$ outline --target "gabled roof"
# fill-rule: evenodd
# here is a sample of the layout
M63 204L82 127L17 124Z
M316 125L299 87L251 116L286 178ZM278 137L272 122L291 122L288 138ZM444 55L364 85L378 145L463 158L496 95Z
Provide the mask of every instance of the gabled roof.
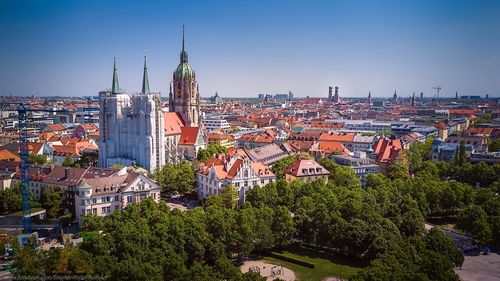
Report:
M82 178L86 171L86 169L69 167L54 166L53 170L41 181L49 184L61 185L66 186L74 186L78 184Z
M195 145L196 143L199 132L199 127L181 127L181 134L179 142L180 145Z
M398 139L394 139L380 138L375 145L374 152L374 154L378 155L377 157L377 161L383 163L392 162L396 160L399 155L399 153L402 149L402 145L400 140Z
M0 149L0 160L4 160L13 161L19 162L20 161L20 157L10 151L6 149L2 149L1 151Z
M165 134L168 135L174 135L181 134L181 128L184 127L184 124L181 117L180 116L177 112L164 112L163 114L164 122Z
M62 131L66 130L66 129L62 123L55 123L57 124L52 124L46 125L48 126L44 129L52 132Z
M298 159L290 165L285 169L285 174L289 174L298 177L316 176L321 175L328 175L331 173L315 161L311 159Z
M341 143L336 141L319 141L318 146L318 150L322 151L327 154L329 154L333 152L340 152L344 155L348 155L350 151Z
M346 133L342 134L326 133L326 132L321 134L319 140L325 142L331 141L340 142L353 142L355 137L355 134Z

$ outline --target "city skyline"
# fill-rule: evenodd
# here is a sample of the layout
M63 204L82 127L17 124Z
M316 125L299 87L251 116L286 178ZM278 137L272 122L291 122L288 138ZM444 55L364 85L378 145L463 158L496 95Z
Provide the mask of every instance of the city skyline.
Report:
M362 5L337 1L327 2L315 1L309 5L299 1L249 2L225 2L209 3L202 1L161 3L152 1L145 4L108 2L39 3L28 1L20 3L4 1L0 19L2 38L9 38L0 48L0 95L41 96L95 96L100 91L111 87L113 57L117 56L118 72L123 89L129 93L140 92L144 49L147 49L149 77L152 91L160 91L165 98L181 48L181 27L186 24L186 48L190 55L190 62L197 73L201 96L208 97L217 92L223 97L255 97L259 94L269 94L293 92L296 97L315 96L328 96L328 86L339 86L341 97L366 97L371 90L372 97L391 97L396 88L399 97L410 97L414 91L429 97L436 95L432 87L443 86L440 97L454 97L457 91L460 95L477 95L495 97L500 96L500 82L495 76L500 68L500 2L483 1L479 4L468 1L444 1L437 3L426 1L381 2L367 1Z

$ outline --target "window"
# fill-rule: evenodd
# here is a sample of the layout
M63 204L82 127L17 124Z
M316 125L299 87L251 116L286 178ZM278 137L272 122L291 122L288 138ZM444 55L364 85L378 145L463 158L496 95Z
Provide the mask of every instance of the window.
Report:
M85 201L86 200L82 199L80 201L80 206L84 206L85 205Z
M102 207L101 209L101 213L104 213L102 214L106 213L106 209L108 209L106 207Z
M92 200L92 204L96 204L97 203L97 199L95 198L90 199Z
M97 208L93 208L92 211L93 214L97 214Z
M119 201L119 195L115 195L115 197L114 201Z
M81 215L84 216L85 214L85 210L83 210L85 209L81 210Z
M132 196L128 195L130 196L127 196L127 203L132 203Z
M107 208L106 206L106 211L107 213L111 213L111 208L109 205Z

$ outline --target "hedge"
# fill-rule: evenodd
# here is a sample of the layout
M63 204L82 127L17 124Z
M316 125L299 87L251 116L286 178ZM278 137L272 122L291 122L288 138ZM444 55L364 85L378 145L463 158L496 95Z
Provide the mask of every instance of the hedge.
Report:
M315 264L305 261L304 260L288 256L278 253L274 252L270 252L269 251L268 256L285 261L300 265L310 268L314 269L315 268Z

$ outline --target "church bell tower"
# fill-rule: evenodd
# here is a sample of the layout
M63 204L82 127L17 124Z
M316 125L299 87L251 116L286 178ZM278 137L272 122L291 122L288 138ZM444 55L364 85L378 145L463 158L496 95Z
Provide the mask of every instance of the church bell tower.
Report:
M180 54L180 62L173 74L173 80L170 86L169 103L169 112L177 112L182 118L186 127L200 127L200 102L199 91L195 73L188 63L188 55L185 49L184 26L183 27L182 46L182 50Z

